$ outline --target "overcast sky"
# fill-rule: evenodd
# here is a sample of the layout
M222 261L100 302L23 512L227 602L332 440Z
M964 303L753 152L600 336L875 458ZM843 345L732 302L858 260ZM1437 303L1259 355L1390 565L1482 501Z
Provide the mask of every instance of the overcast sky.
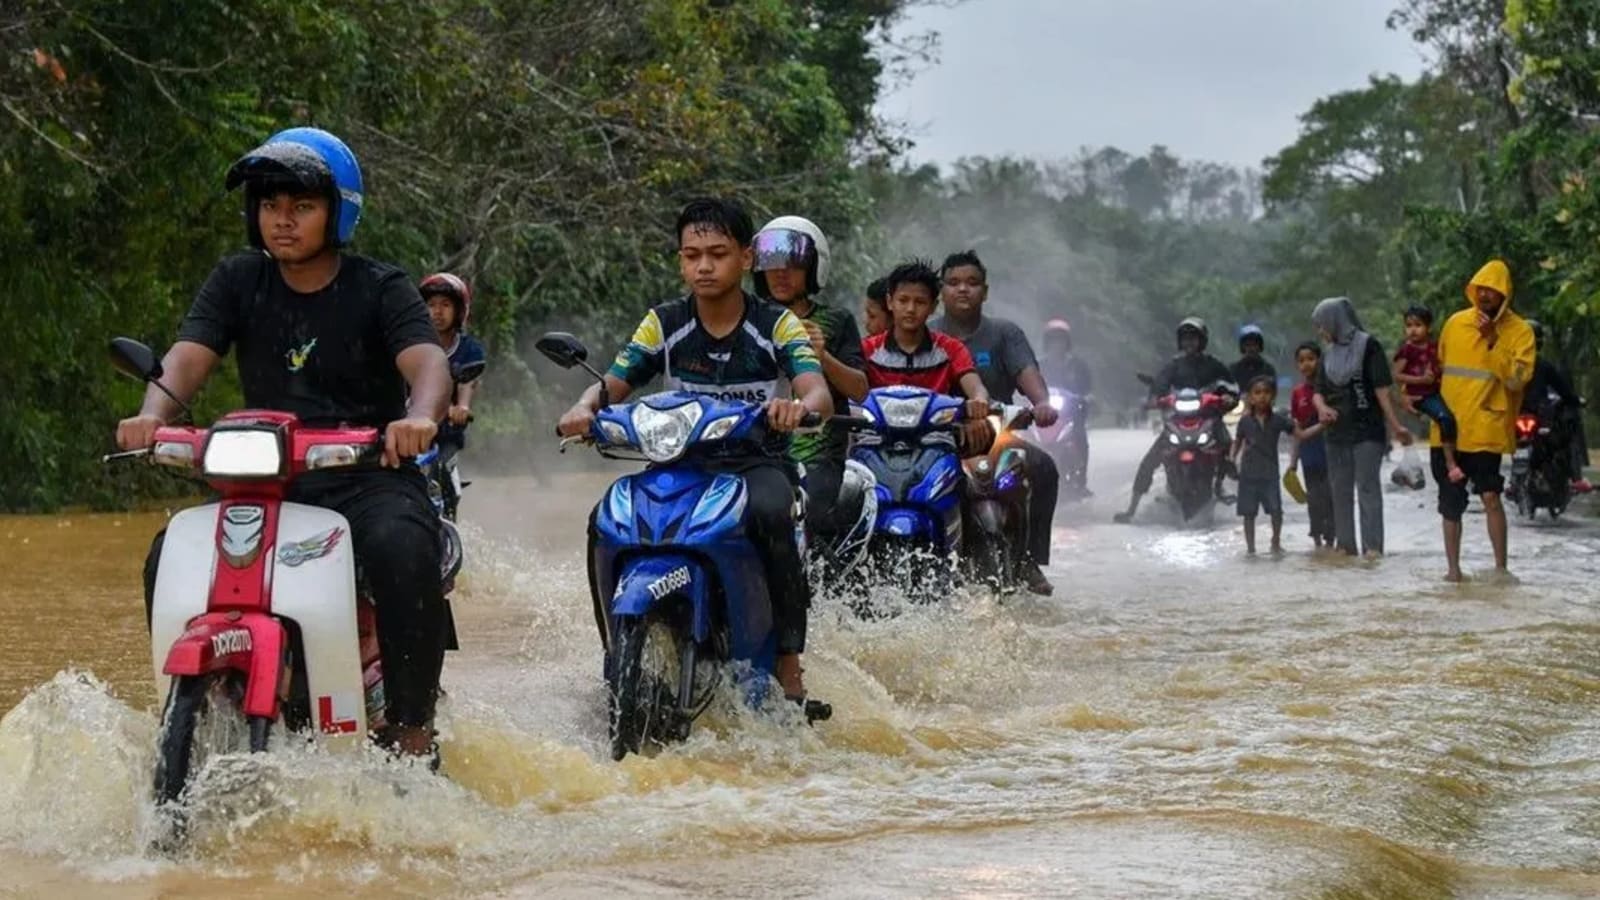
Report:
M1387 30L1384 21L1396 0L968 0L955 8L916 8L899 30L904 34L936 29L942 36L938 62L881 102L881 112L909 123L916 143L912 160L948 163L966 155L1016 154L1051 159L1069 156L1081 146L1113 145L1134 152L1162 142L1180 157L1255 166L1296 139L1299 115L1319 96L1364 85L1368 74L1393 72L1413 77L1424 65L1420 52L1405 35Z

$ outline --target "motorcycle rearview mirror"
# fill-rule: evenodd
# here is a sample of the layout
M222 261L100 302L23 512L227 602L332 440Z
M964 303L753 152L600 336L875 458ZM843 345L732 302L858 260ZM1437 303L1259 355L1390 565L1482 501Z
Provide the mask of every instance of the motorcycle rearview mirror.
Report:
M118 371L135 379L149 383L174 402L188 419L192 420L192 411L189 405L172 393L160 380L164 373L163 367L152 349L140 342L126 337L112 338L108 348L111 363Z
M454 381L459 384L464 384L472 382L480 378L486 369L487 362L481 360L466 363L455 368L452 374Z
M600 406L604 408L610 404L604 376L587 362L587 348L576 336L565 332L550 332L539 338L535 345L537 350L559 366L565 369L569 369L575 366L581 367L600 383Z
M536 349L552 361L563 368L569 369L584 362L587 357L587 349L579 339L570 333L560 332L553 332L543 335L536 343Z
M127 337L117 337L112 339L108 347L111 364L121 373L139 381L153 381L160 378L163 373L162 367L151 348L140 342Z
M1152 376L1147 373L1141 372L1136 373L1136 377L1139 381L1147 386L1152 387L1154 386L1154 380Z

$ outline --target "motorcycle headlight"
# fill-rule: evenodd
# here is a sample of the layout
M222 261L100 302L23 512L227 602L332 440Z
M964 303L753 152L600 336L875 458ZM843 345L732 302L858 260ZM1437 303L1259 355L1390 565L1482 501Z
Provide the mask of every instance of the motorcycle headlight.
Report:
M360 460L364 447L353 444L321 444L310 447L305 453L305 465L308 471L349 466L353 465Z
M672 461L682 455L692 432L702 415L702 407L697 403L687 403L667 410L656 409L642 403L633 408L632 423L637 434L639 447L649 460L660 463Z
M730 415L714 420L702 431L700 441L718 441L727 437L739 422L740 416L736 415Z
M1198 437L1198 444L1205 445L1210 441L1211 437L1210 433L1202 431Z
M931 398L928 394L905 398L879 397L878 405L888 427L899 429L915 429L920 423Z
M1190 398L1176 400L1174 403L1174 410L1179 413L1196 413L1200 411L1202 405L1200 399Z
M626 445L629 441L626 429L618 423L611 421L601 421L600 428L606 443Z
M205 447L202 468L203 474L209 477L248 478L271 478L281 474L283 457L281 436L275 431L264 430L213 431Z
M1169 442L1174 445L1180 444L1180 439L1178 435L1174 432L1169 432L1168 434Z
M1059 412L1063 410L1065 405L1065 399L1062 394L1052 393L1049 396L1049 405Z

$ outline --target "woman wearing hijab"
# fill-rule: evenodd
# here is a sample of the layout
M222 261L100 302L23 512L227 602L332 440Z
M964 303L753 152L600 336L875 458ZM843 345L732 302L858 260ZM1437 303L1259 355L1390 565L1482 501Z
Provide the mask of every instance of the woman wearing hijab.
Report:
M1325 348L1315 381L1316 391L1313 400L1325 429L1328 459L1328 473L1333 501L1337 548L1348 555L1357 555L1356 501L1359 497L1360 551L1373 558L1384 553L1384 536L1380 466L1388 447L1387 427L1403 445L1411 442L1411 434L1397 421L1391 396L1392 371L1379 341L1363 329L1350 300L1344 296L1322 300L1313 311L1312 321Z

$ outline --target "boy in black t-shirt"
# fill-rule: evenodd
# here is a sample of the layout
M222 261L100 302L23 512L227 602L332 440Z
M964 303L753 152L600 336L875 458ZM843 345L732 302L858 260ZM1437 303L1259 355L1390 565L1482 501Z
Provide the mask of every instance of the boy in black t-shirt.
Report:
M348 519L354 550L378 609L378 637L383 657L387 728L376 738L403 753L437 757L431 729L448 620L439 573L439 526L420 473L401 461L429 449L452 387L447 364L418 293L399 268L339 251L353 237L363 202L361 173L354 155L339 138L315 128L294 128L277 134L235 163L227 176L227 188L244 186L247 235L255 250L222 259L201 288L163 362L162 384L184 402L194 397L225 354L234 349L247 406L291 412L309 423L345 423L385 428L384 470L307 473L292 484L287 499L336 510ZM123 450L150 447L157 428L177 417L179 407L152 384L139 414L119 423L116 440ZM164 534L158 535L146 563L146 604L150 605Z
M1274 376L1258 375L1251 383L1246 397L1247 411L1240 421L1231 453L1239 470L1238 514L1243 518L1247 553L1256 554L1255 528L1257 512L1265 512L1270 518L1272 526L1271 552L1282 552L1281 539L1283 511L1279 474L1278 444L1280 435L1295 433L1295 424L1286 416L1272 409L1277 390Z

